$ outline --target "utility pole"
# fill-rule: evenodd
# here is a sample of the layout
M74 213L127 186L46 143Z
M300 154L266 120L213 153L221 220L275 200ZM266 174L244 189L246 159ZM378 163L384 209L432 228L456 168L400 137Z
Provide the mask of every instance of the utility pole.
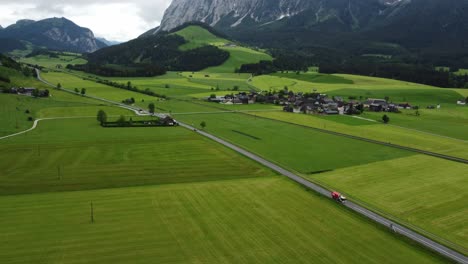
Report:
M92 201L90 205L91 207L91 212L90 210L91 216L91 223L94 223L94 210Z

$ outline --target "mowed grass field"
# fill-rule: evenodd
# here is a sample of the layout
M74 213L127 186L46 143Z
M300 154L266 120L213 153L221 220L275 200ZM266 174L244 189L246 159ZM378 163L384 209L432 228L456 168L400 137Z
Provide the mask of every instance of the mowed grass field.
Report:
M467 173L468 169L467 165L426 156L422 155L417 155L398 159L373 163L361 166L351 167L321 174L312 175L308 177L327 186L343 191L352 198L359 200L372 207L391 214L402 220L458 245L468 253L468 208L465 203L468 198L466 190L468 183Z
M155 184L232 179L269 175L273 173L259 167L253 162L219 146L204 138L197 136L191 131L180 128L101 128L95 118L50 120L42 121L37 129L29 133L2 141L0 148L0 167L2 171L0 178L0 194L11 194L53 191L66 191Z
M1 263L228 263L431 263L440 263L444 260L406 242L393 234L346 210L334 202L305 191L290 181L275 177L242 180L181 184L60 193L53 193L0 197L0 234L3 244L0 248ZM94 224L90 218L90 205L92 201L94 210Z
M255 117L255 114L250 115L234 113L211 113L213 114L174 115L179 120L197 126L204 121L207 125L205 131L212 133L247 149L281 165L303 173L313 173L361 164L407 156L412 153L363 142L317 132L310 129Z
M0 73L8 75L11 80L9 86L16 87L34 87L43 90L48 89L50 92L50 97L46 98L34 98L27 96L0 93L0 122L3 124L0 127L0 136L4 136L28 129L32 126L33 122L29 121L29 117L35 118L42 118L80 116L95 116L98 110L102 109L106 111L108 115L127 115L132 113L128 111L120 108L112 107L105 103L95 100L55 90L32 78L23 76L17 72L0 66Z
M253 78L251 84L261 90L280 90L287 86L289 90L297 92L314 92L325 93L331 96L339 96L345 99L352 98L363 101L369 98L383 98L388 97L391 102L400 103L408 102L413 106L419 106L420 116L416 116L415 110L404 111L400 114L390 114L391 124L448 137L464 140L468 140L468 107L456 105L456 101L466 97L465 91L461 89L445 89L394 80L361 76L339 74L333 75L326 75L309 72L300 74L290 73L278 73L273 76L266 75ZM382 113L369 113L367 117L381 122ZM430 110L425 107L441 104L441 109Z
M325 198L309 192L252 161L190 131L182 128L101 128L94 118L44 120L36 130L21 136L4 140L0 146L0 215L0 237L4 244L0 249L1 263L146 263L150 262L193 263L311 262L320 263L335 261L350 263L372 262L377 263L399 263L406 261L421 263L438 263L446 261L416 246ZM91 223L91 202L95 222Z
M197 48L208 45L216 46L230 53L230 58L220 66L210 67L204 70L204 72L219 73L234 73L236 69L239 69L244 64L253 63L257 63L262 60L272 61L272 56L261 51L257 51L249 48L236 45L237 46L229 46L226 44L231 44L232 42L216 36L204 28L197 26L189 26L175 33L173 33L183 37L189 42L182 46L181 47L182 50L188 50Z
M73 65L80 64L86 64L87 62L86 60L81 57L81 55L77 54L73 54L69 53L71 54L62 55L58 55L58 58L51 57L47 55L39 55L32 57L26 58L21 58L20 62L34 65L38 65L44 67L51 68L55 68L59 65L63 68L64 68L69 64Z
M381 124L383 123L356 119L349 116L321 116L289 113L277 111L275 112L255 112L254 115L267 118L291 123L303 126L328 130L356 136L362 137L414 148L444 154L450 155L467 159L468 157L468 142L442 136L433 135L423 132L413 130L409 130L403 127ZM374 117L378 119L377 114L368 117ZM368 113L363 116L368 116Z

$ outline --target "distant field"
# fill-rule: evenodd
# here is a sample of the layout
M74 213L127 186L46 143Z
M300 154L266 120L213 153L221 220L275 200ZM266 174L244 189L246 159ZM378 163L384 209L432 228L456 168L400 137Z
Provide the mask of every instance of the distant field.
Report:
M351 80L341 77L333 75L325 74L321 74L314 72L309 72L305 73L301 72L298 74L294 72L286 73L282 73L278 72L270 75L275 76L282 78L286 78L293 79L310 82L317 83L321 83L342 84L352 84L355 83Z
M257 51L246 47L236 46L231 47L225 45L233 43L231 41L215 36L206 29L196 26L190 26L176 33L186 39L189 42L181 47L182 50L188 50L208 45L213 45L229 52L231 57L222 65L205 69L204 72L223 73L232 73L243 64L252 63L256 63L262 60L272 60L271 56L261 51Z
M419 155L388 161L377 162L366 165L342 169L322 174L310 175L310 178L342 191L348 195L380 209L423 229L449 240L465 248L465 252L468 252L468 209L465 204L468 196L465 190L468 185L468 180L466 173L468 169L467 165L425 156Z
M233 155L231 151L223 148L187 130L180 128L101 128L93 117L89 119L59 120L44 121L35 131L10 139L4 140L0 146L0 166L3 172L0 178L0 194L28 193L54 191L64 191L155 184L204 181L226 179L234 179L273 174L259 167L255 163L240 156ZM236 169L226 170L230 167Z
M252 79L251 84L261 90L282 89L286 86L291 90L297 92L312 92L314 89L318 92L323 93L327 93L331 91L350 88L375 91L384 90L398 90L419 89L423 88L437 90L444 90L444 89L412 83L388 79L344 74L335 74L322 77L323 82L313 82L313 77L317 73L308 73L303 77L297 77L300 78L305 78L306 81L290 78L267 75L258 76Z
M22 58L19 62L26 63L36 65L38 65L49 68L56 68L57 64L64 68L69 64L73 65L80 64L86 64L87 62L86 60L81 57L81 55L77 54L68 54L66 55L59 55L58 58L54 58L47 55L40 55L28 58Z
M102 109L106 111L108 115L132 114L132 112L123 109L99 104L97 101L87 100L83 98L77 97L77 101L73 95L69 95L65 93L56 91L51 91L52 98L40 98L36 99L31 97L6 94L0 94L0 121L2 125L0 128L0 136L11 134L28 129L32 126L33 122L27 120L29 117L40 118L80 116L96 116L98 110Z
M307 126L335 131L343 133L392 143L424 150L460 157L468 159L468 143L444 137L437 136L393 126L389 126L379 123L369 122L369 125L359 126L347 124L350 122L358 122L362 123L362 120L358 121L349 121L345 118L352 119L352 117L344 116L339 119L335 117L319 117L312 115L296 114L281 112L256 112L255 115L302 125Z
M191 115L174 115L178 119L197 126L204 120L207 125L206 130L269 159L286 167L291 168L303 173L309 173L340 168L411 155L411 153L340 137L321 133L297 126L259 118L251 115L227 113L225 114Z
M84 80L76 76L59 72L47 72L40 75L46 80L51 83L56 84L60 83L63 88L70 90L85 88L88 95L91 95L119 102L123 100L128 99L133 97L138 103L143 101L147 102L143 105L147 106L151 102L155 102L159 100L158 98L139 93L134 92L109 86L91 81Z
M444 263L442 259L408 243L327 199L306 191L287 180L275 177L243 180L184 184L144 187L0 197L0 232L3 244L0 248L0 255L3 263L155 263L330 263ZM93 202L95 223L90 224L90 206Z
M31 77L25 77L14 71L0 66L0 72L8 75L12 81L8 86L20 87L18 86L31 87L35 87L43 90L48 88L51 96L48 98L35 98L10 94L4 94L0 93L0 122L3 124L0 127L0 136L6 135L25 130L32 126L32 122L27 120L30 117L36 118L70 116L79 116L88 115L95 116L98 110L102 109L106 110L109 115L118 114L129 114L129 111L118 108L108 106L102 102L56 90L39 82ZM25 112L29 111L29 114Z

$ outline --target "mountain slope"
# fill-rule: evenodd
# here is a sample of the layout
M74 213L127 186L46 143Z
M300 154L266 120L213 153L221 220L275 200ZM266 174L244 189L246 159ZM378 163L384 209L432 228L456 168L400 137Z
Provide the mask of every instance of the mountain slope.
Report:
M77 52L81 53L88 52L93 52L99 49L107 46L107 45L96 39L92 31L86 28L80 27L71 21L64 18L52 18L39 21L27 20L20 20L16 23L0 31L0 38L4 38L27 41L37 46L45 47L53 50Z
M201 47L208 45L212 45L217 47L222 50L229 52L230 55L228 60L227 60L221 65L204 69L204 71L211 72L233 72L241 67L243 64L256 63L263 60L271 61L273 57L261 51L257 51L240 45L218 36L211 32L205 27L194 25L190 25L173 33L180 36L188 42L180 47L183 50L188 50Z
M153 76L163 74L167 71L200 71L206 69L214 69L220 71L226 69L230 72L234 72L235 68L235 64L239 66L240 62L232 59L230 50L224 46L227 40L215 35L207 30L198 26L185 26L173 32L160 34L152 36L143 37L118 45L102 49L88 55L88 65L74 66L75 70L76 69L107 76ZM256 51L245 49L252 54L258 53ZM261 53L264 56L269 56Z
M370 50L374 53L389 55L404 54L408 51L412 53L428 53L440 59L450 53L451 61L455 58L454 54L466 53L468 46L468 1L463 0L289 0L175 0L166 11L159 30L149 31L154 33L165 30L169 30L188 21L199 21L207 23L233 38L237 40L255 45L272 48L292 48L323 47L334 48L361 56Z

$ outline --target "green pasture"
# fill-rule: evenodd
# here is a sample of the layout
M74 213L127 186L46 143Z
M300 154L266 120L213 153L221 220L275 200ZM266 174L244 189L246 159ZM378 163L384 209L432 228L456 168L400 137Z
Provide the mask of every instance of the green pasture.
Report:
M271 76L276 76L281 78L285 78L298 80L310 82L314 83L318 83L341 84L351 84L355 83L351 80L347 79L343 77L327 74L321 74L314 72L279 72L271 74Z
M81 57L81 55L77 54L68 54L64 55L59 55L58 58L51 57L47 55L39 55L32 57L26 58L28 57L21 58L20 62L35 65L37 65L48 68L56 68L58 64L59 65L63 68L64 68L69 64L73 65L80 64L86 64L87 62L86 60Z
M303 190L288 180L275 177L269 178L153 186L99 190L0 197L0 232L3 244L0 248L0 256L3 263L228 263L437 263L446 261L407 242L325 198ZM94 224L90 220L91 201L93 205ZM236 168L227 165L226 170Z
M468 108L464 107L459 107L453 108L432 109L434 110L426 109L419 110L420 116L415 115L415 110L406 110L401 113L386 113L390 118L392 125L401 126L407 128L443 136L452 137L452 138L464 140L468 142ZM373 119L378 121L382 120L383 113L367 112L362 117Z
M97 83L93 81L85 80L81 78L74 75L68 74L61 72L49 72L40 74L42 78L51 83L56 84L60 83L62 86L62 88L73 91L76 87L80 90L85 87L87 93L85 94L108 99L113 101L120 102L126 99L133 98L139 103L146 106L151 102L155 102L161 99L150 96L140 93L129 91L124 89L120 89L106 85Z
M0 178L0 195L10 194L61 191L69 191L143 185L233 179L272 175L273 173L260 167L255 163L224 148L186 129L173 127L137 128L102 128L94 118L47 120L41 122L36 130L16 137L4 140L0 146L0 167L2 171Z
M35 98L24 96L9 94L0 94L0 122L3 124L0 128L0 136L4 136L28 129L33 125L33 121L29 121L29 116L35 119L40 118L66 117L87 116L96 116L98 110L102 109L106 111L108 115L134 114L127 110L107 105L97 101L55 90L51 90L51 97L47 98Z
M49 87L40 82L35 79L32 75L28 77L25 76L21 73L13 69L2 66L0 66L0 75L6 77L10 78L10 83L5 83L1 81L0 82L0 87L34 87L42 89L48 89Z
M230 53L230 57L225 63L219 66L209 67L203 71L218 73L231 73L235 72L235 70L240 68L244 64L257 63L261 61L271 61L272 57L268 54L261 51L257 51L249 48L237 46L238 47L222 47L220 48Z
M387 125L375 122L371 122L367 125L350 125L349 122L356 122L363 123L363 120L355 121L353 117L346 116L340 117L330 117L326 116L320 117L314 115L296 114L281 112L255 112L254 115L277 120L284 121L300 125L329 130L352 135L410 147L463 158L468 158L468 142L435 135L413 130L409 130L401 127ZM354 121L346 121L347 118Z
M453 242L464 248L466 254L468 247L468 209L465 204L468 196L465 188L468 184L466 173L468 169L467 165L421 155L417 155L398 159L373 163L361 166L352 167L321 174L309 175L310 178L344 192L349 196L391 214L402 220L436 235L442 238Z
M300 78L295 74L277 73L276 76L270 75L265 75L257 76L252 79L251 84L261 90L279 90L287 86L289 90L296 92L311 92L315 91L321 93L327 93L331 91L345 89L358 89L374 91L385 90L399 90L420 89L443 90L442 88L438 88L412 83L388 79L353 75L342 74L324 75L319 75L316 73L301 73Z
M411 155L411 153L390 148L322 133L298 126L260 118L256 118L255 113L251 115L231 113L213 114L174 115L179 120L197 126L204 120L207 125L205 130L286 167L291 168L302 173L311 173L373 162Z
M233 73L235 70L240 68L242 64L256 63L262 60L267 60L271 61L272 57L262 51L258 51L248 48L240 46L228 40L218 37L201 27L197 26L189 26L175 33L185 38L189 42L180 47L183 50L188 50L198 48L207 45L214 45L230 53L230 58L220 66L210 67L204 70L205 72L222 73ZM230 46L227 44L232 44L236 46Z

